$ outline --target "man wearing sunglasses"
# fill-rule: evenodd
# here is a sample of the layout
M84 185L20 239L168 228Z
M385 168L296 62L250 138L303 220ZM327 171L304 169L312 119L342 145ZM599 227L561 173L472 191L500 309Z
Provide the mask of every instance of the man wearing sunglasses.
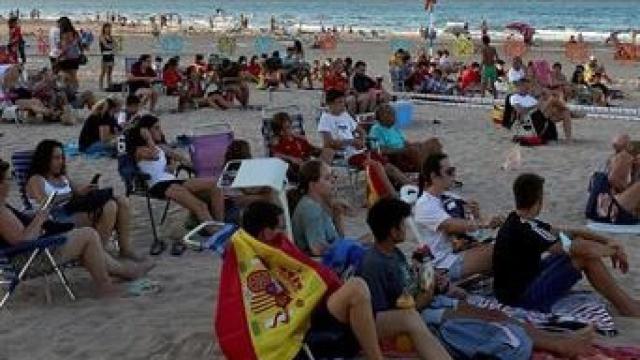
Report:
M422 237L426 242L434 257L435 268L447 271L450 279L456 281L478 273L486 273L491 270L493 246L491 244L474 246L466 250L454 253L453 241L454 235L471 233L483 229L493 229L499 227L502 222L500 217L495 216L488 219L481 216L478 205L474 202L468 202L469 212L473 215L471 219L452 217L447 211L443 197L455 182L456 168L452 167L447 156L443 154L433 154L425 158L419 180L420 196L416 203L414 211L415 219Z

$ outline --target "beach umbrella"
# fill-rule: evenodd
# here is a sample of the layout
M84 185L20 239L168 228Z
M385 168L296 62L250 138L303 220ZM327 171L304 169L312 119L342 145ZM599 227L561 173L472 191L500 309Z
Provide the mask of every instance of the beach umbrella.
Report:
M173 33L171 34L164 34L159 38L159 42L161 50L165 53L176 54L180 54L184 47L184 38L177 34Z
M257 54L269 54L278 49L278 43L273 37L269 36L262 35L256 37L254 41L254 48Z
M512 30L516 31L522 35L526 44L531 44L535 30L535 28L528 24L523 22L511 22L505 26L505 29Z
M454 40L452 44L452 54L457 58L463 59L467 59L474 55L474 45L471 39L465 36L457 36Z
M222 54L227 55L229 56L234 54L237 46L235 38L224 35L222 35L218 40L217 47L218 51Z
M425 10L428 14L428 23L427 38L429 41L428 45L429 55L433 57L433 43L435 39L435 33L436 33L434 25L434 8L437 0L425 0Z

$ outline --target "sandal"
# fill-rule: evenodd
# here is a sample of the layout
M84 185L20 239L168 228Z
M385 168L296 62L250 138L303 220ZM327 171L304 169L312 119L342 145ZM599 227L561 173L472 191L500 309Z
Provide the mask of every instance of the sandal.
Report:
M170 254L173 256L181 256L184 252L186 249L186 245L181 241L176 241L172 243Z
M160 293L162 291L162 287L158 281L152 281L148 279L144 278L145 279L139 279L132 282L128 285L127 290L128 295L135 297L146 295L151 295Z
M166 250L166 243L162 241L158 240L152 244L152 245L150 249L150 255L155 256L159 255Z

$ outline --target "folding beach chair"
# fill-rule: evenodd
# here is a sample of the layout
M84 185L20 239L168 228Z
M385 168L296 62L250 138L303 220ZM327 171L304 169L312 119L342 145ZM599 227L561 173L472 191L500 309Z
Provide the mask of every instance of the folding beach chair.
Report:
M20 283L27 279L44 276L46 281L48 275L55 272L65 288L66 291L71 300L75 300L75 296L64 273L63 269L56 261L51 252L54 248L63 244L67 239L63 236L52 236L50 237L42 237L31 241L27 241L15 246L12 246L0 241L0 286L5 292L0 301L0 310L5 305Z
M266 157L272 157L271 145L272 145L274 136L271 125L273 117L276 113L285 112L289 114L291 121L291 125L293 133L301 136L305 136L304 123L304 118L299 106L295 105L286 105L288 106L266 107L262 110L262 127L261 132L262 134Z
M170 201L165 198L157 198L152 196L149 192L149 187L147 182L150 178L149 175L140 171L134 159L128 153L124 152L118 155L118 172L125 186L127 198L132 195L145 198L148 212L152 229L153 241L150 250L150 255L158 255L164 251L166 247L165 243L158 238L157 229L153 208L151 202L152 199L163 201L165 204L159 225L163 225L167 217ZM189 169L179 166L176 170L176 177L183 171L187 171L189 174Z
M16 151L11 155L12 175L15 180L18 187L21 199L25 210L32 210L33 207L26 194L26 185L28 178L28 173L31 166L34 151L30 150L24 151Z
M192 164L192 168L196 177L209 177L216 178L220 176L225 165L224 157L228 147L234 139L234 134L229 124L220 124L221 130L211 133L190 136L188 140L189 144L189 151ZM211 126L196 129L212 128Z
M125 99L129 92L128 76L131 74L132 68L134 64L138 61L138 58L127 57L126 56L124 60L125 74L125 79L122 84L122 89L123 95Z

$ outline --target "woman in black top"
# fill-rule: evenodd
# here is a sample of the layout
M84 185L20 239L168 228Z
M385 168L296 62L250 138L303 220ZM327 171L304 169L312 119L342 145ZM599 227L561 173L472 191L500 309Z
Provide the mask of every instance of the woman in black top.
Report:
M103 81L106 74L107 82L107 88L110 88L112 83L112 74L114 63L114 43L113 38L111 34L111 24L105 23L102 28L102 32L99 39L100 49L102 56L102 62L101 73L99 79L99 85L100 89L104 89L103 86Z
M80 133L79 140L79 152L108 152L115 151L115 138L121 130L116 119L116 115L120 108L120 102L111 98L105 98L94 105L92 109L91 113L85 122Z

